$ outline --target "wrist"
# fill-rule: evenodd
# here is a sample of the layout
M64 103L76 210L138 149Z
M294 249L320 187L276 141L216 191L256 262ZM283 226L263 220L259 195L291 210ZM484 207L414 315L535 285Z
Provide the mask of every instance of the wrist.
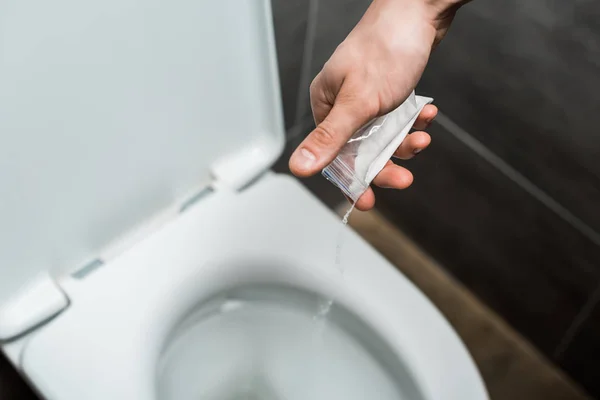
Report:
M446 34L450 25L451 24L458 9L473 0L394 0L397 1L406 1L410 3L417 3L423 11L423 14L428 24L436 31L433 47L435 47L443 38Z
M422 2L424 6L428 11L431 16L436 19L443 19L455 14L458 9L465 4L472 0L415 0Z
M452 20L458 9L463 5L470 2L472 0L372 0L371 6L367 12L373 11L378 14L386 14L391 18L398 20L399 19L413 18L426 23L437 31L441 30L445 32L447 30L447 26Z

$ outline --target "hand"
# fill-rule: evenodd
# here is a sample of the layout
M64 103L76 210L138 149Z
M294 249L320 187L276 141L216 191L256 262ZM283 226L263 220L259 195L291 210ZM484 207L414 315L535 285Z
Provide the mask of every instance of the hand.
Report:
M389 112L399 106L414 89L426 66L432 49L444 36L459 5L449 0L374 0L360 22L337 49L311 84L310 91L312 111L317 127L300 145L290 159L290 169L296 176L303 177L314 175L331 162L354 132L374 118ZM400 189L410 186L413 179L411 172L390 161L373 181L377 186ZM427 147L432 139L426 132L418 131L408 136L397 150L395 156L407 160ZM429 104L420 114L414 127L420 130L425 129L437 114L437 108ZM359 210L368 210L374 206L375 196L370 187L360 198L356 205Z

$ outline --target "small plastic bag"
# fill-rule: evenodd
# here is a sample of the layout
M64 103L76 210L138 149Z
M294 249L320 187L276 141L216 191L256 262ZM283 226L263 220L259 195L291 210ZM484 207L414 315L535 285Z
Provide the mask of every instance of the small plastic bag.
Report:
M358 130L344 146L333 162L323 169L322 173L325 178L341 189L343 193L355 203L367 189L372 181L383 168L407 135L425 105L431 103L433 99L415 95L414 90L406 101L397 108L389 113L373 120Z

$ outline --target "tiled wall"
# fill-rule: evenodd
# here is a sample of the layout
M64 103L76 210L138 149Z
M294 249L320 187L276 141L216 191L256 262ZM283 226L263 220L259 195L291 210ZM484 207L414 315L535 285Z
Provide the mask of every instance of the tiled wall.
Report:
M600 3L595 0L503 0L476 0L460 12L447 38L436 51L419 86L419 91L433 96L443 115L431 129L433 143L430 149L409 163L416 178L412 188L402 192L378 191L379 207L449 270L593 394L600 397L600 127ZM369 0L273 0L286 116L291 150L311 128L307 91L309 82L367 8ZM342 198L318 177L307 185L330 204Z

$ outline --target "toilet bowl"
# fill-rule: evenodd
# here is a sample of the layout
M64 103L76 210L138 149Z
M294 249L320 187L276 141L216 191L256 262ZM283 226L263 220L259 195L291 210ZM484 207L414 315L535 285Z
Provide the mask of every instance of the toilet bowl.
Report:
M0 147L0 180L12 188L0 205L0 238L6 246L0 253L0 344L5 354L41 397L51 400L118 399L294 400L298 399L483 400L488 398L478 371L461 341L438 311L410 282L292 178L269 172L269 167L280 154L284 140L269 3L263 0L210 2L111 0L85 5L66 0L49 3L38 0L34 6L11 0L0 7L3 44L0 60L0 131L6 145ZM335 262L338 237L342 242L339 269Z

